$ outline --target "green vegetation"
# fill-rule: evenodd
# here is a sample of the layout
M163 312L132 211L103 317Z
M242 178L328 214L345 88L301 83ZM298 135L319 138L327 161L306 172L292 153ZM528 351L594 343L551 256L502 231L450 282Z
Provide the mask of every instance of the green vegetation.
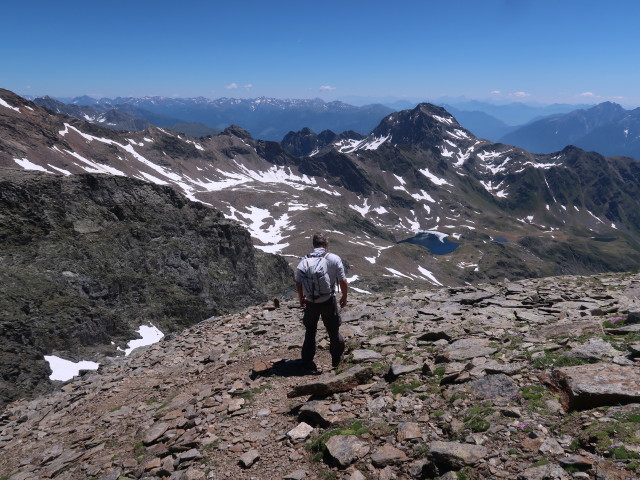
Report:
M532 368L543 370L561 367L582 365L596 362L596 360L590 360L566 356L562 353L545 351L543 356L532 358L529 354L529 358Z
M270 385L267 381L265 383L257 387L253 388L248 391L241 393L235 393L231 394L235 397L240 398L246 399L245 400L250 403L254 401L256 396L260 393L268 389Z
M313 439L307 448L314 454L313 459L315 461L321 461L326 451L326 443L330 437L340 435L361 435L372 432L371 425L367 425L363 420L352 419L342 422L338 422L324 432Z
M138 462L140 463L143 461L146 454L146 449L144 446L143 442L138 442L134 444L134 454Z
M478 477L472 472L470 467L465 467L461 470L456 472L456 474L457 480L474 480Z
M173 400L177 395L178 394L172 394L162 403L156 408L156 411L164 408L172 402Z
M626 321L626 318L618 316L614 317L612 317L606 320L602 324L604 328L614 328L624 326Z
M490 422L485 419L495 411L495 410L489 407L489 403L485 403L478 406L475 406L468 409L463 419L465 428L474 432L482 432L488 430L490 427Z
M399 394L403 395L408 392L413 390L418 387L422 385L422 382L417 380L412 381L404 380L396 380L390 384L390 390L394 395Z
M621 460L640 459L640 454L628 446L633 445L637 446L640 442L639 434L640 430L640 408L636 407L631 410L611 413L610 409L604 408L593 410L609 414L605 417L608 421L596 421L584 428L576 437L570 447L574 451L581 448L609 458ZM577 414L573 414L564 419L561 429L565 431L571 431L576 421Z
M548 408L545 402L552 399L557 399L558 397L554 395L542 385L529 385L522 388L520 393L523 405L528 411L535 411L538 413L548 413Z

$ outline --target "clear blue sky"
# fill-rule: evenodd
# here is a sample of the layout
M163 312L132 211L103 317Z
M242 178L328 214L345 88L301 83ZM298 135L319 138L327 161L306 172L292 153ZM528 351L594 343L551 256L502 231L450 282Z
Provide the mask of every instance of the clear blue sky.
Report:
M259 97L340 99L354 96L434 99L445 95L544 102L594 103L610 99L627 106L640 106L640 1L636 0L372 0L364 1L252 0L225 2L212 0L104 0L2 0L0 30L0 86L25 95L77 96L85 94L103 96Z

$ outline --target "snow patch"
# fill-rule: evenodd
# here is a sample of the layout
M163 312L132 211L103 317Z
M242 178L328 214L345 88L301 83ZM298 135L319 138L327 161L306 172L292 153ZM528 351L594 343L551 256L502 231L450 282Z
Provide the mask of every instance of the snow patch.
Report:
M7 103L4 99L0 98L0 106L2 106L13 110L19 113L20 113L20 109L18 107L14 107Z
M33 163L27 159L26 158L22 159L20 159L14 158L14 161L20 166L24 169L27 170L41 171L47 173L54 173L41 166Z
M99 364L95 362L87 361L72 362L53 355L45 355L44 358L48 363L53 373L49 377L51 380L66 381L71 379L79 374L80 370L96 370L99 368Z
M437 280L433 273L426 269L420 266L418 266L418 270L419 270L421 274L428 278L429 280L430 281L436 285L441 286L443 286L443 284Z
M438 177L433 174L427 168L423 168L425 169L418 170L433 183L436 185L452 185L444 179Z
M148 326L142 325L137 330L142 338L129 341L125 350L125 356L130 355L133 350L140 347L150 345L156 343L162 339L164 335L159 329L152 325Z

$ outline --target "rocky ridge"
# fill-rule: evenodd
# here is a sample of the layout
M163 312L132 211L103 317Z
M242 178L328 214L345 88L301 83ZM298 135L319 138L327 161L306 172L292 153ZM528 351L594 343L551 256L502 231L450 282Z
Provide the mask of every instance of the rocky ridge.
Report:
M167 478L172 479L328 479L486 478L503 479L638 478L640 450L640 377L637 362L640 352L640 274L613 274L590 277L574 276L421 291L406 289L384 296L352 296L352 304L343 310L343 332L350 348L338 371L330 371L326 339L321 341L317 361L324 374L308 376L298 368L296 360L303 337L300 308L287 301L251 307L239 313L206 320L126 358L114 359L95 372L74 378L55 393L32 400L13 402L0 417L0 477L15 480L38 478L77 479Z
M227 219L218 211L187 199L169 188L130 178L91 174L60 176L4 169L0 174L0 406L22 396L42 392L50 387L50 369L43 356L54 354L68 359L101 361L99 357L119 355L139 327L151 323L165 333L175 332L212 316L236 311L285 291L294 283L291 272L284 258L255 250L247 231L238 223Z

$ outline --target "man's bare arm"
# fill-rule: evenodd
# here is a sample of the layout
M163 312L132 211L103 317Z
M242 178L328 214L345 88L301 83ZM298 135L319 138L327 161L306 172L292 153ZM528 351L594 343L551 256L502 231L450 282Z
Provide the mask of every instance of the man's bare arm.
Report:
M338 283L340 284L340 289L342 293L339 303L341 307L345 307L347 304L348 287L348 283L347 280L342 280Z

